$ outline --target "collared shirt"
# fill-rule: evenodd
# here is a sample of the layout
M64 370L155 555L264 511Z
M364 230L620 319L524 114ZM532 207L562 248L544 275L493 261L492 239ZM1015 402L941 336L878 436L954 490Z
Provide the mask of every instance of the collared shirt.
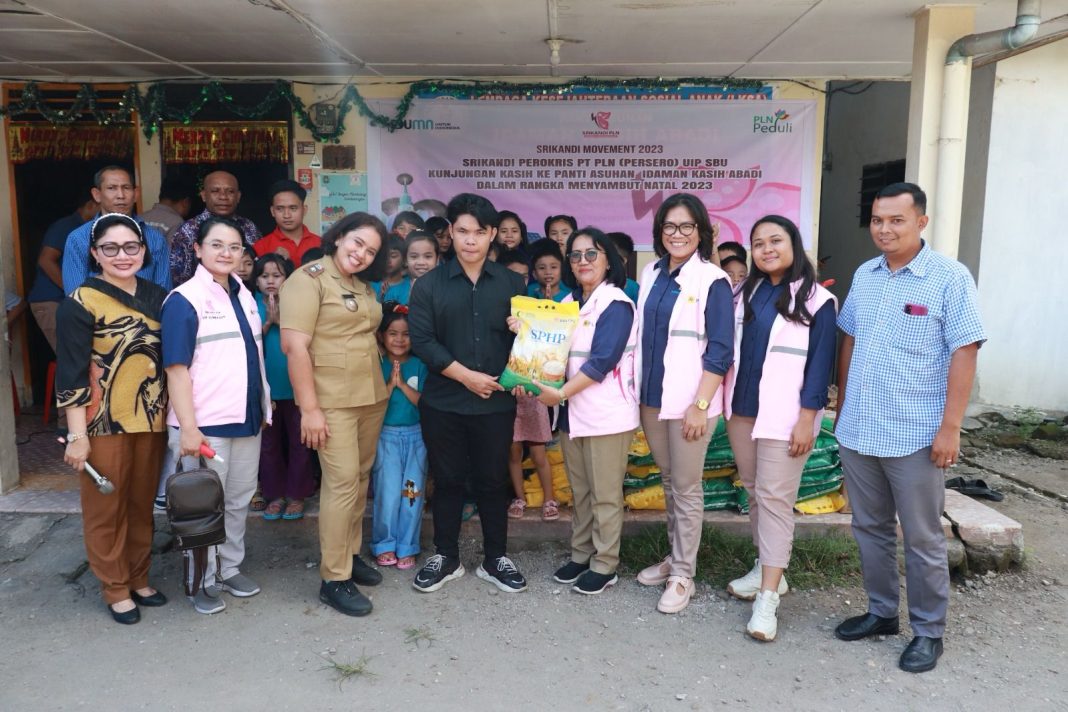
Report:
M511 311L511 297L525 294L524 277L487 259L476 283L472 283L457 259L430 271L416 281L411 293L409 324L413 353L425 363L430 371L421 400L436 410L464 414L484 414L515 411L514 397L506 391L496 391L486 400L473 393L460 383L440 373L455 361L470 369L498 377L504 370L514 338L506 323Z
M175 288L190 279L195 271L198 263L193 246L196 241L200 227L212 214L206 209L198 215L184 222L175 232L171 241L170 256L170 272ZM234 215L230 217L241 227L246 244L251 246L261 239L261 233L252 221L240 216Z
M69 215L54 222L46 230L42 244L42 249L46 247L52 248L59 252L62 267L62 258L68 236L71 232L85 223L78 211ZM58 302L63 300L65 296L63 287L54 283L38 264L33 284L26 300L31 303L53 301Z
M732 402L733 414L746 417L757 417L759 410L759 389L772 328L778 315L776 304L782 293L790 287L786 279L774 286L765 278L753 292L749 302L753 312L753 320L744 324L738 362L736 366L737 379ZM836 345L835 304L829 300L815 313L809 326L809 344L804 369L804 378L800 396L800 407L813 410L823 409L827 403L827 393Z
M157 202L152 208L140 216L144 222L160 231L170 243L177 228L184 222L184 217L170 206Z
M302 236L299 242L295 243L278 228L264 236L252 246L259 257L269 253L277 253L282 254L293 263L294 267L300 267L303 255L310 249L322 246L321 237L302 225Z
M63 253L62 270L64 291L69 294L86 282L88 278L100 273L89 269L91 230L97 216L69 233ZM147 248L151 255L151 263L138 271L137 276L150 281L169 291L172 287L169 265L169 249L165 238L158 230L145 224L139 216L133 218L141 226Z
M244 422L199 427L204 436L225 438L250 437L260 432L263 419L263 395L260 371L260 356L251 327L238 297L239 287L237 279L232 274L229 278L229 294L231 305L236 314L244 346L247 389ZM164 336L162 353L164 368L174 365L191 366L195 352L200 321L197 312L187 299L180 293L172 293L162 306L162 331ZM220 368L233 368L235 364L219 365Z
M855 274L849 294L838 317L838 328L855 339L844 398L835 434L842 445L866 455L880 457L903 457L931 445L944 414L950 358L956 349L986 340L978 308L974 279L963 264L935 252L924 242L920 251L909 264L891 273L884 255L863 263Z
M664 369L663 361L669 335L670 319L681 289L676 279L681 268L668 272L668 257L664 256L656 265L657 275L644 306L642 337L642 372L640 402L644 405L658 409L662 404ZM723 376L733 363L734 326L733 293L728 279L717 279L711 284L705 305L705 329L707 344L702 360L703 371Z

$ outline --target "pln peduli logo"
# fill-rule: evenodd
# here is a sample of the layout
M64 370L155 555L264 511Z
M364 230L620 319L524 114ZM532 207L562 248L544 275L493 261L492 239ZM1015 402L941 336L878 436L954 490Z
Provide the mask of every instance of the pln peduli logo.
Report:
M771 134L782 133L791 133L793 130L793 124L790 116L784 109L778 109L774 114L768 115L769 114L755 115L753 118L753 133Z

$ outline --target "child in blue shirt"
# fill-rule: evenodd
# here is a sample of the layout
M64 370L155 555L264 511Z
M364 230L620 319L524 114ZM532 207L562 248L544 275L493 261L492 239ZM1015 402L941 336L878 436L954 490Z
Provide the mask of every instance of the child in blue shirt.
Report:
M390 395L372 473L374 488L372 540L371 549L379 566L395 565L400 569L412 569L420 550L419 541L424 500L423 493L427 469L427 453L422 437L419 419L418 403L428 371L424 363L410 353L411 343L408 330L407 306L387 301L383 306L383 318L378 330L378 337L385 355L382 361L382 370Z
M532 243L530 247L530 263L535 282L529 285L527 292L528 296L560 302L570 293L561 285L561 276L563 264L563 255L555 241L543 239Z

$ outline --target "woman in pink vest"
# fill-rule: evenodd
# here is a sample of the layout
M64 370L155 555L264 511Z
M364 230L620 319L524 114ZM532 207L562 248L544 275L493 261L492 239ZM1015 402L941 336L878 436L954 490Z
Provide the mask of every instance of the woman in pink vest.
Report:
M653 222L653 246L658 259L642 271L635 326L636 350L636 373L639 379L640 419L655 461L661 472L666 501L668 534L671 553L662 561L641 571L636 580L646 586L666 585L656 608L665 614L683 611L693 594L696 559L702 529L704 503L702 483L704 459L715 421L722 411L721 383L733 360L733 296L729 278L715 263L714 231L704 205L692 194L673 194L662 203Z
M735 310L735 365L726 378L725 397L727 429L740 476L749 496L752 536L760 554L750 573L728 584L728 592L742 600L755 600L747 631L755 639L769 641L776 637L778 598L789 590L783 573L790 560L794 525L793 511L802 472L820 427L834 355L836 310L834 297L816 282L815 270L806 255L798 228L785 217L770 215L758 220L750 234L753 268L741 286Z
M183 456L183 467L196 467L201 446L206 443L224 462L212 464L224 486L226 542L217 547L219 569L214 550L208 552L205 585L190 598L197 613L217 614L225 608L221 591L237 597L252 597L261 591L259 585L239 571L245 555L244 539L248 506L257 486L261 428L271 421L270 400L263 359L261 319L254 298L234 272L244 255L244 237L239 225L230 218L211 216L200 227L194 248L199 261L193 276L170 293L162 309L163 362L167 373L169 398L170 450Z
M561 405L559 421L560 441L573 494L573 511L570 561L555 572L553 577L558 583L573 584L573 591L589 595L598 594L616 583L623 518L623 482L629 446L638 423L638 404L633 392L635 342L633 338L633 305L622 289L627 279L624 265L613 243L602 231L588 226L568 237L563 280L573 290L563 299L580 303L580 320L573 335L566 371L566 384L559 389L537 384L543 389L538 399L547 406Z

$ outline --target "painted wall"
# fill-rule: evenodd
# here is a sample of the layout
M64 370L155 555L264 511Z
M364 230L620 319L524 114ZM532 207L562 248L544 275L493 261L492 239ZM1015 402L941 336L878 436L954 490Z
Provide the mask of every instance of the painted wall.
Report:
M863 165L905 159L907 138L910 84L906 82L875 82L870 89L858 94L834 93L829 100L826 129L826 150L822 175L822 198L819 222L820 232L818 255L831 257L821 272L821 278L837 280L831 291L843 302L847 294L855 271L862 262L879 254L873 244L867 227L859 226L859 198ZM854 82L832 82L827 87L831 90Z
M1068 411L1068 317L1064 306L1068 303L1068 254L1063 207L1067 196L1064 175L1068 146L1068 130L1063 119L1068 109L1068 40L1062 40L998 63L994 83L979 272L980 304L989 341L980 351L977 396L981 402Z

